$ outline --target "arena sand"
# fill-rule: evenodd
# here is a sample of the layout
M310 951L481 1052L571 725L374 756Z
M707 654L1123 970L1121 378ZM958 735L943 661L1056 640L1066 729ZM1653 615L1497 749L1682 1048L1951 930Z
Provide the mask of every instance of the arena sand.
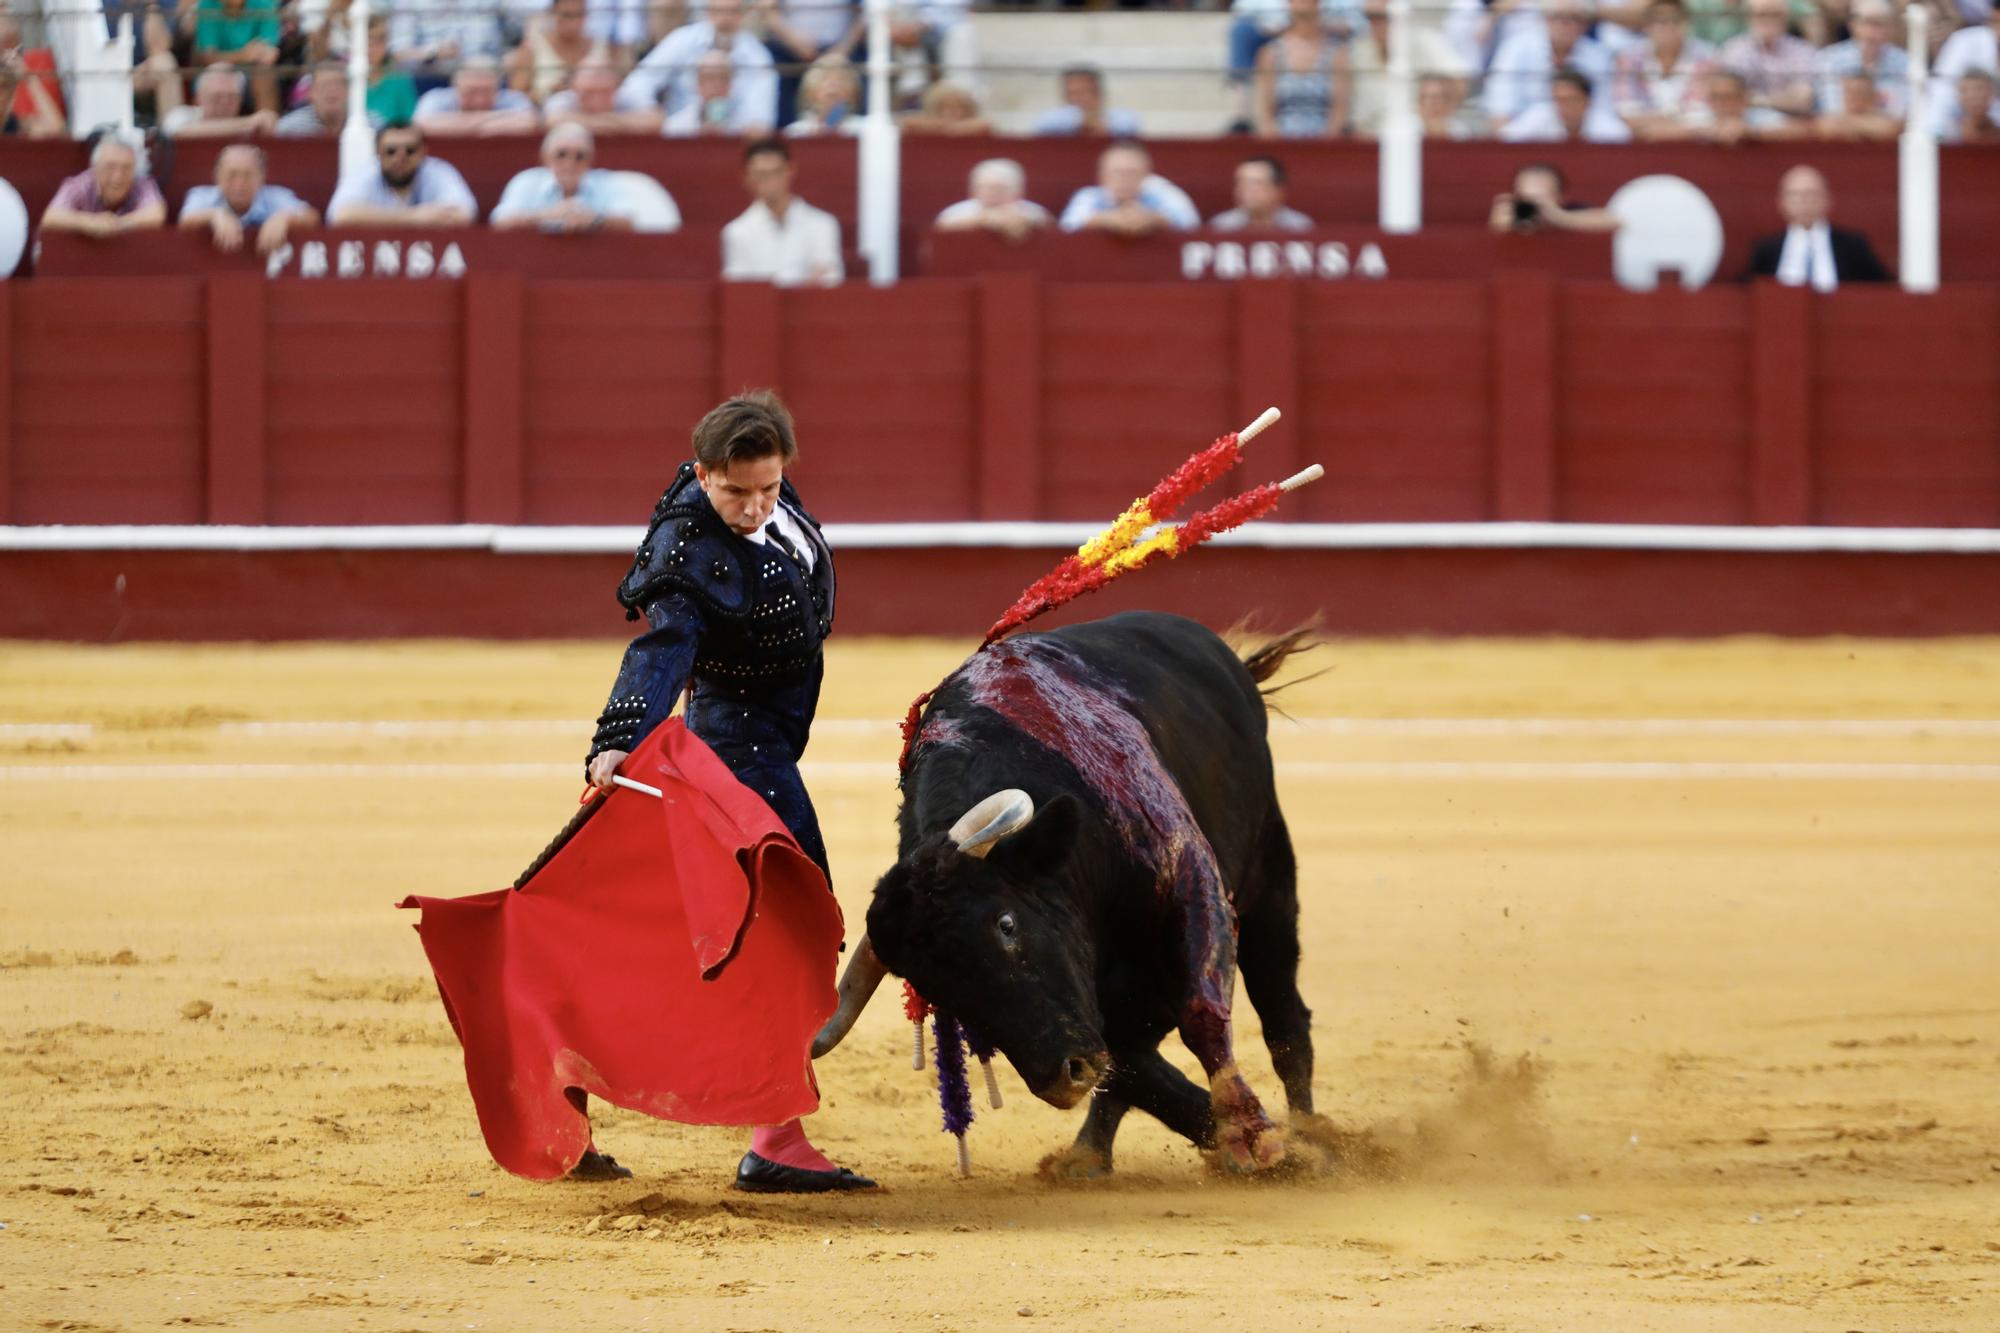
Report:
M502 886L561 823L577 794L576 763L618 646L0 647L0 1248L0 1326L11 1329L822 1329L1995 1329L2000 1316L2000 771L1942 768L1999 760L2000 688L2000 642L1699 645L1334 644L1275 726L1283 793L1303 862L1305 993L1315 1010L1320 1108L1357 1134L1354 1171L1258 1184L1212 1178L1194 1152L1139 1115L1126 1123L1115 1182L1055 1188L1034 1173L1078 1120L1034 1101L1004 1068L1007 1108L977 1121L972 1179L960 1179L894 1002L879 1003L822 1071L818 1141L891 1187L874 1198L749 1199L724 1188L744 1137L600 1109L598 1139L640 1173L622 1185L534 1185L500 1173L480 1144L454 1043L399 897ZM839 642L823 715L810 766L850 924L892 853L894 720L965 644ZM1279 1099L1247 1004L1236 1025L1254 1086ZM1495 728L1328 725L1347 717L1515 719ZM1801 719L1779 730L1634 726L1629 719ZM480 726L259 728L254 723L367 720ZM1904 718L1951 719L1942 729L1847 725ZM1598 718L1598 727L1528 727L1535 718Z

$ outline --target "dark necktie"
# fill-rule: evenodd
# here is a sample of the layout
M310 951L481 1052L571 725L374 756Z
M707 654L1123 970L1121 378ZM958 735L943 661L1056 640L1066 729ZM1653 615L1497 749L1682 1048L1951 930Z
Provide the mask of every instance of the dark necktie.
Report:
M766 532L773 544L787 556L803 572L805 568L805 564L799 552L774 523L767 524Z

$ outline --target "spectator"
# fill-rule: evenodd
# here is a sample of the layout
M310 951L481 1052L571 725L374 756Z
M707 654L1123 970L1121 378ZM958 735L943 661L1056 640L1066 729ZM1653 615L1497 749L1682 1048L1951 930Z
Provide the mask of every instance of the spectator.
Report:
M370 17L368 29L368 52L370 75L365 105L375 126L406 124L413 119L418 98L414 80L396 64L390 52L388 15L378 13Z
M429 157L423 131L414 125L388 125L376 133L376 163L341 178L327 211L333 226L465 226L477 221L478 209L473 195L458 171L445 162Z
M535 103L545 105L550 96L569 87L578 67L587 60L608 58L609 44L588 31L588 0L550 0L547 11L527 22L522 42L506 55L504 63L509 88L531 97Z
M1234 208L1210 219L1209 229L1222 231L1310 231L1314 225L1312 219L1285 204L1287 177L1281 162L1274 157L1261 156L1248 159L1237 166L1234 175Z
M1941 138L1948 142L1967 144L1990 144L2000 142L2000 109L1995 106L1995 76L1976 68L1960 76L1957 87L1953 116Z
M819 58L806 73L798 89L802 112L785 130L787 135L800 136L833 133L857 134L860 129L860 80L854 67L845 55L829 54Z
M857 0L761 0L765 45L780 73L774 124L790 126L798 117L798 102L803 90L802 72L831 54L846 63L863 37L863 18Z
M695 77L695 97L664 118L663 133L672 136L691 136L713 134L737 136L768 131L770 126L761 119L761 106L753 106L739 95L735 70L727 53L711 49L696 60Z
M1474 137L1476 127L1468 121L1464 108L1466 96L1466 83L1461 78L1432 74L1420 78L1417 89L1417 111L1423 136L1430 139L1460 140Z
M1621 223L1611 211L1564 199L1567 183L1559 168L1548 164L1530 164L1516 171L1510 192L1496 196L1489 220L1490 230L1503 233L1530 234L1543 231L1614 232Z
M1682 132L1677 136L1728 145L1749 141L1794 138L1804 133L1801 123L1771 107L1752 105L1746 80L1741 74L1719 67L1711 71L1707 79L1707 96L1701 104L1692 107L1684 114Z
M670 30L669 19L685 11L685 7L661 3L656 0L588 0L586 26L589 35L601 45L614 67L622 72L629 69L636 54L647 49Z
M569 88L551 94L543 107L548 124L579 123L596 134L661 133L663 118L657 106L633 99L620 84L619 74L608 57L592 57L577 67Z
M246 229L254 229L258 254L269 255L285 245L291 228L317 226L320 215L286 187L268 184L265 153L256 146L239 144L225 147L216 159L215 184L191 187L182 205L180 229L207 231L218 251L237 252L244 244Z
M242 115L245 77L233 64L219 63L209 65L196 80L194 105L177 108L162 123L163 132L176 138L217 137L245 137L274 129L277 118L274 112L261 109Z
M388 7L390 14L389 47L394 59L430 87L444 83L459 62L478 57L499 61L507 50L498 4L488 0L396 0Z
M935 220L936 229L943 231L989 230L1017 243L1033 232L1050 225L1053 219L1045 208L1025 199L1025 174L1019 163L1011 159L995 158L979 162L969 174L969 197L944 209Z
M1288 0L1289 25L1261 49L1257 57L1255 123L1259 135L1291 138L1336 136L1345 128L1350 98L1348 52L1321 21L1319 0Z
M102 238L128 231L163 227L167 214L165 202L155 182L148 175L138 147L109 132L93 145L87 170L63 181L42 216L41 230L66 232Z
M419 97L413 120L429 133L471 135L518 134L531 132L539 127L540 116L533 101L525 94L503 86L499 62L487 57L468 57L455 72L450 87L433 89Z
M226 63L247 72L257 110L275 113L279 105L276 72L279 56L280 27L277 0L198 0L195 11L194 62L211 67Z
M316 65L309 80L306 102L278 119L274 133L286 137L339 137L345 125L349 107L350 83L346 66L342 62L329 60ZM369 119L371 130L379 127L379 120L371 112Z
M749 207L723 229L723 279L768 281L780 286L837 286L844 277L840 227L835 217L811 206L791 192L796 169L784 141L768 138L749 143L744 154L746 185L754 199Z
M593 167L595 141L589 130L571 121L551 128L544 136L541 148L542 166L523 171L510 180L491 215L491 224L498 229L533 228L548 232L570 234L602 230L632 231L636 214L613 173ZM672 224L659 229L670 231L679 229L677 216Z
M180 62L176 56L176 29L171 20L172 11L150 0L102 0L103 18L112 34L117 32L120 18L128 14L133 20L133 88L136 106L143 107L150 99L153 125L161 124L167 115L184 104L184 78Z
M1536 0L1449 0L1442 25L1442 34L1464 62L1478 75L1487 72L1497 51L1520 33L1540 31L1544 23Z
M1610 110L1594 102L1591 80L1579 71L1566 68L1558 71L1551 80L1551 98L1528 107L1502 129L1498 137L1508 142L1555 142L1562 141L1607 143L1628 142L1632 136L1628 125Z
M991 123L983 114L977 100L968 90L953 83L941 81L934 84L923 93L919 109L902 117L900 122L903 132L929 134L986 134L991 132Z
M0 74L9 84L0 101L0 108L5 108L6 133L35 138L49 138L67 135L69 128L52 52L48 47L28 48L24 44L19 20L0 6ZM138 89L142 77L135 73L134 88Z
M1715 51L1705 42L1689 35L1687 12L1682 0L1655 0L1647 7L1645 41L1617 57L1613 106L1639 139L1675 138L1687 113L1707 95L1707 76L1715 67Z
M1040 135L1107 135L1118 138L1133 138L1140 133L1138 117L1129 111L1106 108L1104 104L1104 83L1101 71L1091 65L1074 65L1064 69L1059 79L1063 104L1039 115L1033 125L1033 133Z
M1821 139L1843 141L1884 141L1896 138L1902 130L1902 118L1888 112L1882 90L1867 73L1855 72L1841 78L1842 103L1836 111L1816 117L1812 131Z
M1841 84L1846 77L1858 74L1868 78L1878 91L1881 111L1899 120L1903 114L1907 101L1908 53L1892 42L1893 11L1888 0L1856 0L1849 17L1850 39L1819 51L1814 60L1818 83L1817 109L1824 117L1847 113L1850 101Z
M1356 130L1371 135L1379 135L1386 113L1389 0L1364 0L1365 28L1350 47L1352 122ZM1465 98L1465 82L1472 69L1436 29L1419 20L1414 7L1408 18L1412 68L1421 80L1442 79L1460 84L1449 97L1454 117ZM1451 137L1463 137L1463 129Z
M1893 280L1863 234L1830 226L1831 195L1824 177L1813 167L1802 165L1791 168L1782 179L1779 199L1780 211L1788 224L1785 232L1756 240L1745 277L1770 276L1787 286L1809 286L1821 293L1835 291L1842 282L1884 282Z
M1964 74L1976 70L2000 79L2000 6L1996 6L1982 25L1965 27L1953 32L1940 49L1933 69L1930 102L1933 127L1941 139L1945 137L1957 117L1959 81Z
M777 78L768 49L744 27L744 0L708 0L705 18L675 29L637 64L623 85L633 101L662 106L670 120L675 113L702 100L696 85L698 60L705 52L718 51L728 58L734 95L740 104L744 130L770 131L776 124Z
M1150 155L1137 142L1121 141L1108 146L1099 157L1098 184L1078 190L1063 211L1059 224L1064 231L1102 230L1125 236L1143 236L1164 228L1192 230L1200 226L1200 218L1186 194L1171 182L1151 173Z
M1516 32L1495 53L1483 87L1484 104L1493 130L1499 132L1530 108L1547 102L1551 95L1551 76L1559 69L1569 68L1583 74L1593 88L1603 87L1607 104L1614 71L1611 52L1587 33L1594 15L1593 0L1546 0L1543 6L1544 28Z
M1232 0L1230 7L1233 16L1229 32L1229 64L1232 83L1248 88L1264 47L1293 22L1287 0ZM1362 6L1355 0L1325 0L1320 6L1322 24L1340 43L1352 39L1361 28ZM1250 125L1250 108L1246 105L1241 113L1241 124L1231 129L1248 132Z
M1793 117L1809 115L1814 105L1814 48L1787 31L1788 15L1786 0L1748 0L1749 30L1725 44L1720 53L1721 65L1743 77L1752 107L1768 108Z

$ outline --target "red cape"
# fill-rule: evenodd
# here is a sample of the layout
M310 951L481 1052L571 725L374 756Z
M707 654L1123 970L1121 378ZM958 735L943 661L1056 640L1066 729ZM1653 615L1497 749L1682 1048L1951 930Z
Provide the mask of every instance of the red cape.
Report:
M484 1137L496 1162L522 1177L553 1180L573 1168L591 1141L580 1092L664 1119L700 1124L777 1124L817 1110L818 1096L808 1053L811 1039L836 1006L835 971L843 921L823 875L761 799L675 718L658 728L622 766L623 775L664 791L663 799L621 788L610 793L521 887L460 898L407 897L399 906L422 909L418 931L465 1054L467 1077Z

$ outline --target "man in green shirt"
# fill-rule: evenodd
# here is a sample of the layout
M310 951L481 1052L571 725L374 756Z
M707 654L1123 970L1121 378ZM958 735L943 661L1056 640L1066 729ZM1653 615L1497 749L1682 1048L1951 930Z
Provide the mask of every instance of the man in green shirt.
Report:
M280 27L275 0L198 0L194 46L196 63L205 64L225 62L239 66L249 78L257 110L275 113L279 104L275 67L279 56Z

